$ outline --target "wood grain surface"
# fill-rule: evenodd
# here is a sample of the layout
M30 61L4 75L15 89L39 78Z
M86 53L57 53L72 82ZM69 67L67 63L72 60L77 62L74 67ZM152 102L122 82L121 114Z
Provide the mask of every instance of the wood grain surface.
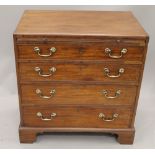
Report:
M134 86L128 86L128 87L120 85L93 85L67 84L49 84L51 83L46 84L42 83L42 84L25 85L21 85L22 104L43 105L47 105L55 104L53 105L61 104L68 105L66 104L81 105L87 105L91 104L96 105L124 105L134 105L134 104L136 93L137 88ZM54 96L49 99L45 99L41 98L37 93L36 95L36 89L40 89L41 90L43 95L46 96L50 96L50 91L54 89L56 91L54 95ZM115 96L116 91L120 90L121 92L120 96L117 97L113 99L107 99L103 93L103 89L108 91L108 96Z
M22 35L41 35L57 35L61 36L68 35L76 35L97 36L108 36L117 37L121 36L126 37L145 37L148 35L147 34L135 18L131 12L103 11L41 11L35 10L37 11L33 11L27 10L24 14L15 32L15 34Z
M95 62L93 63L88 63L84 62L76 63L62 62L57 63L50 61L52 62L26 63L19 63L20 80L22 83L28 81L34 82L49 81L47 82L54 81L58 81L56 80L63 81L71 81L75 80L86 81L101 81L106 83L107 82L117 83L117 82L126 84L126 82L133 83L138 83L140 74L141 66L137 65L128 65L117 63L104 63L106 62L100 63ZM47 73L47 75L51 74L51 76L45 77L39 75L39 72L35 71L36 66L37 68L38 66L41 70L41 74L46 75ZM116 78L108 77L108 76L104 69L108 67L110 74L109 72L110 77L112 75L116 76L120 74L120 77L114 77ZM53 67L56 68L56 71L52 73L48 70ZM119 69L120 69L122 68L124 69L124 73L119 73Z
M18 48L18 55L19 59L24 59L28 60L32 59L45 60L53 59L72 60L101 60L103 61L110 60L117 61L114 59L110 58L108 54L105 53L105 49L109 47L112 51L112 55L114 55L118 56L122 53L119 52L124 48L125 48L129 51L121 57L119 60L130 61L142 61L143 57L143 47L135 47L120 45L105 45L101 43L81 43L81 45L76 42L57 42L55 43L47 44L43 44L37 45L39 44L31 45L19 45ZM49 57L43 57L39 56L35 51L34 53L34 47L39 47L41 51L41 54L47 54L51 53L49 51L51 47L55 47L57 49L55 53Z
M23 108L23 124L24 126L37 127L81 127L87 128L91 127L98 128L129 128L130 124L131 116L132 113L130 109L126 108L119 108L121 109L116 108L112 108L92 107L88 106L84 108L80 107L71 107L73 106L58 107L60 106L46 107L47 106L37 107L28 106ZM112 118L113 114L117 113L119 116L114 121L108 122L104 121L103 119L99 118L99 113L103 113L105 114L107 118ZM37 117L37 112L41 112L45 118L50 118L51 113L56 113L56 117L53 117L53 119L49 121L44 121L40 119L42 118Z

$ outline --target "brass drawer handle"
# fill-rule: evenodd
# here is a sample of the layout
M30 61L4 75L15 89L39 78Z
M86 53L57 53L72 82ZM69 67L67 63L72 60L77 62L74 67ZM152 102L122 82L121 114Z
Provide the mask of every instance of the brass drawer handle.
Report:
M106 55L107 53L111 59L112 58L117 59L122 57L124 53L125 55L127 53L127 49L125 48L124 48L120 51L120 55L119 56L113 55L112 54L112 50L110 48L106 48L105 51Z
M99 113L99 118L100 118L104 121L108 122L113 121L119 116L117 113L113 114L112 117L106 117L105 114L101 113Z
M113 99L119 97L121 93L121 90L117 90L115 93L115 96L110 96L108 95L108 91L107 90L103 90L102 93L102 95L103 93L105 97L109 99Z
M54 67L49 68L49 74L43 74L43 72L41 68L39 67L35 67L34 69L37 73L38 71L38 75L43 77L47 77L52 76L55 71L56 73L56 68Z
M56 113L51 113L50 118L48 118L44 117L42 113L41 112L37 112L37 116L41 118L41 120L45 121L49 121L53 119L53 117L56 117Z
M40 89L36 89L36 94L40 97L44 99L48 99L54 96L56 92L55 88L54 90L53 88L50 92L50 96L47 96L43 95L41 90Z
M52 55L52 54L56 52L56 48L55 47L51 47L49 51L49 54L41 54L41 51L39 47L34 47L34 52L36 52L39 56L44 57L48 57Z
M121 74L123 74L125 70L123 69L125 68L121 68L118 70L118 74L116 75L110 75L110 70L108 68L104 68L104 71L105 75L111 78L116 78L121 76Z

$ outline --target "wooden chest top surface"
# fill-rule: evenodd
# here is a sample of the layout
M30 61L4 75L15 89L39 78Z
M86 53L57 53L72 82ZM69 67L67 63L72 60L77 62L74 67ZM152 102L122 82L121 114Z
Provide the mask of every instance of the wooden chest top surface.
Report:
M41 35L72 36L100 36L107 37L105 36L112 37L137 37L144 38L148 36L147 34L138 22L134 17L131 12L106 11L36 11L32 10L34 11L26 10L28 11L25 11L23 16L20 21L14 34L19 35Z

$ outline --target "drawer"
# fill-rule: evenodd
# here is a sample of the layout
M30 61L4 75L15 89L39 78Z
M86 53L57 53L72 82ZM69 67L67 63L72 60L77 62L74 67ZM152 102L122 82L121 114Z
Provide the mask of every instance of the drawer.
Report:
M109 44L111 45L106 45L102 43L87 43L69 42L54 42L50 44L44 44L24 45L18 45L18 55L19 59L40 59L44 60L51 59L60 59L71 60L78 59L97 60L117 60L136 61L142 61L143 55L143 47L131 46L119 45L115 45ZM125 53L123 49L127 49L127 52ZM120 59L115 59L115 57L117 57Z
M85 128L129 128L132 115L132 111L130 109L122 108L114 108L94 107L89 107L91 106L85 107L80 107L66 106L62 107L58 106L48 107L39 107L27 106L23 108L22 107L23 126L38 127L62 127L70 128L68 127Z
M35 84L31 85L29 84L25 85L21 85L22 104L46 105L52 105L52 104L56 105L61 104L68 105L66 104L83 105L93 104L95 105L99 104L100 105L133 105L135 101L135 99L137 88L136 86L132 86L112 85L96 85L76 84L55 84L49 83L45 84L41 83L43 84Z
M72 80L91 81L114 82L138 82L140 74L140 66L138 65L128 65L120 64L112 63L114 64L108 63L95 63L95 62L90 64L86 63L72 64L74 63L56 63L50 62L52 63L47 62L49 63L20 63L19 68L20 76L20 80L21 82L28 81L68 81Z

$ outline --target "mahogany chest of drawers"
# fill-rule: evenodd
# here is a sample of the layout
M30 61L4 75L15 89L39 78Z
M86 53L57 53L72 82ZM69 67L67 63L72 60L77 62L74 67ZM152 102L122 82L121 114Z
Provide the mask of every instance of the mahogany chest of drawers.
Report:
M111 133L116 135L118 142L122 144L132 144L134 139L134 123L143 72L149 37L134 17L131 12L116 12L94 11L25 11L23 16L14 33L14 42L18 85L20 112L21 119L19 131L20 142L29 143L35 141L37 134L47 132L90 132Z

